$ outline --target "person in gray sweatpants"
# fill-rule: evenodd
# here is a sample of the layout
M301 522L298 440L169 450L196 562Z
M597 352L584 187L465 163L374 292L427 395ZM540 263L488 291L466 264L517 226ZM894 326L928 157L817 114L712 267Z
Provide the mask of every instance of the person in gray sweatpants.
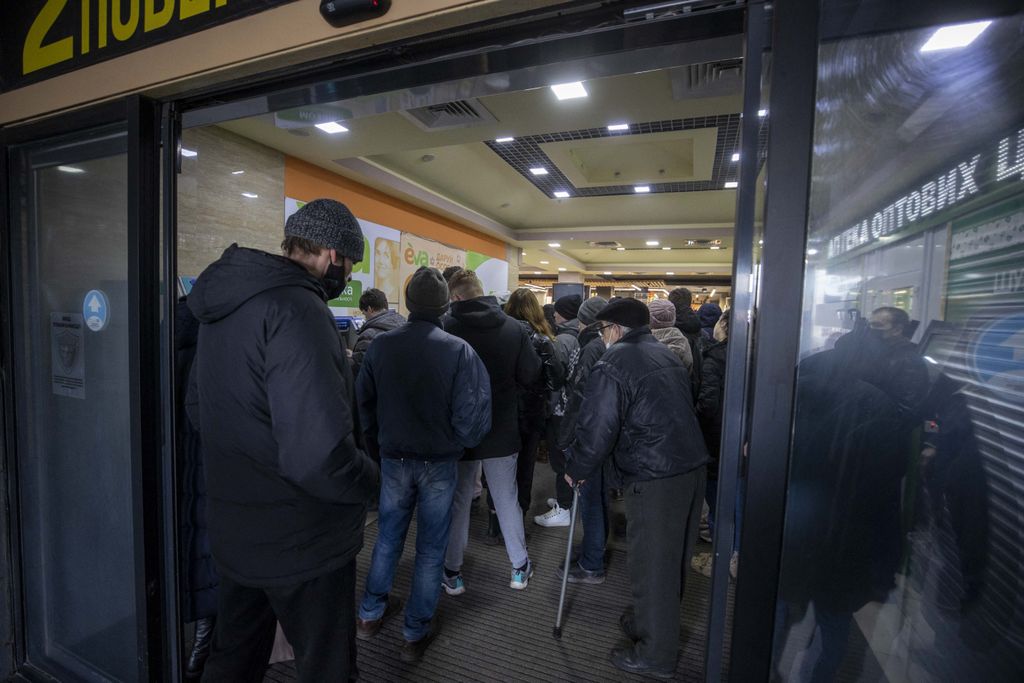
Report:
M483 285L472 270L462 270L452 276L449 286L453 302L448 317L443 321L446 331L465 340L478 354L488 372L491 391L491 430L478 446L467 449L459 466L445 566L443 586L448 595L458 595L466 591L461 571L464 553L468 539L469 517L477 472L482 466L512 567L510 587L517 590L526 588L533 569L526 550L522 511L519 506L516 479L517 459L521 446L518 410L518 389L535 385L541 376L542 360L534 348L523 325L503 312L494 296L483 296Z

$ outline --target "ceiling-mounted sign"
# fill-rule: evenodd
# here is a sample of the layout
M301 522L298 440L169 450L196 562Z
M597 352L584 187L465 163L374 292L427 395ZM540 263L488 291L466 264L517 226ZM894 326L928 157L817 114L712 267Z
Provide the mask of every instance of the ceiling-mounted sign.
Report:
M6 91L193 33L296 0L19 0L4 3L3 19L0 26L0 91Z

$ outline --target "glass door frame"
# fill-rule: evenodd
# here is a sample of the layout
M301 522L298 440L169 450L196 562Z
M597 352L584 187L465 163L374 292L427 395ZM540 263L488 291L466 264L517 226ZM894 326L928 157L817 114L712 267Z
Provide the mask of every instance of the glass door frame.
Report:
M767 189L762 263L753 339L752 391L746 408L749 427L748 478L741 539L742 564L736 589L729 676L732 680L772 680L772 654L792 437L792 426L803 303L802 299L816 99L818 48L825 41L1017 14L1020 4L1003 0L982 0L968 5L952 0L837 0L828 3L830 11L821 15L821 0L788 0L774 4L772 48L772 83L768 106L772 125L768 138ZM734 384L727 383L726 399Z
M176 678L177 656L171 656L168 637L174 620L168 619L167 606L176 592L172 574L168 581L168 548L173 555L173 542L166 541L165 508L170 492L163 466L165 424L161 407L165 388L161 382L161 292L160 153L160 110L157 104L139 95L34 122L0 129L0 167L4 181L0 190L0 315L0 378L2 382L3 425L2 464L5 474L0 493L0 506L0 566L9 579L2 602L12 608L0 616L0 633L12 635L13 649L0 651L0 674L4 677L16 673L32 680L49 678L27 660L24 624L25 605L21 575L17 435L18 388L10 368L16 343L11 321L23 313L13 294L20 284L13 281L15 259L21 256L12 252L15 209L11 189L15 183L32 181L10 176L21 147L54 139L73 140L76 135L87 141L93 129L122 126L127 136L128 199L128 272L130 348L129 356L133 508L139 675L139 680Z

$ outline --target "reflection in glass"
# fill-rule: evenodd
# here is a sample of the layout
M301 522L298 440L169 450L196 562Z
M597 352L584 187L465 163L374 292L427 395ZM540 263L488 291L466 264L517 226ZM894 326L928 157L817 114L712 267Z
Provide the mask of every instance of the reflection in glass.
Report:
M1021 585L1022 507L1024 500L1024 172L1024 22L1018 17L994 21L964 46L923 50L938 28L836 41L820 48L802 335L777 619L774 671L781 680L1024 681L1024 589Z

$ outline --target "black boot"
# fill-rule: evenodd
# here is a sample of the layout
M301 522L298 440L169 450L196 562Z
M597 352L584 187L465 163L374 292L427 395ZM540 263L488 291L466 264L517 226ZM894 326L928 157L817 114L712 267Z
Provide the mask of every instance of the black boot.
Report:
M499 545L504 543L503 538L501 533L500 526L496 512L490 510L487 533L485 537L485 543L488 545Z
M191 653L186 666L185 677L191 679L199 679L202 675L205 663L209 655L215 623L215 618L211 617L196 621L195 637Z

